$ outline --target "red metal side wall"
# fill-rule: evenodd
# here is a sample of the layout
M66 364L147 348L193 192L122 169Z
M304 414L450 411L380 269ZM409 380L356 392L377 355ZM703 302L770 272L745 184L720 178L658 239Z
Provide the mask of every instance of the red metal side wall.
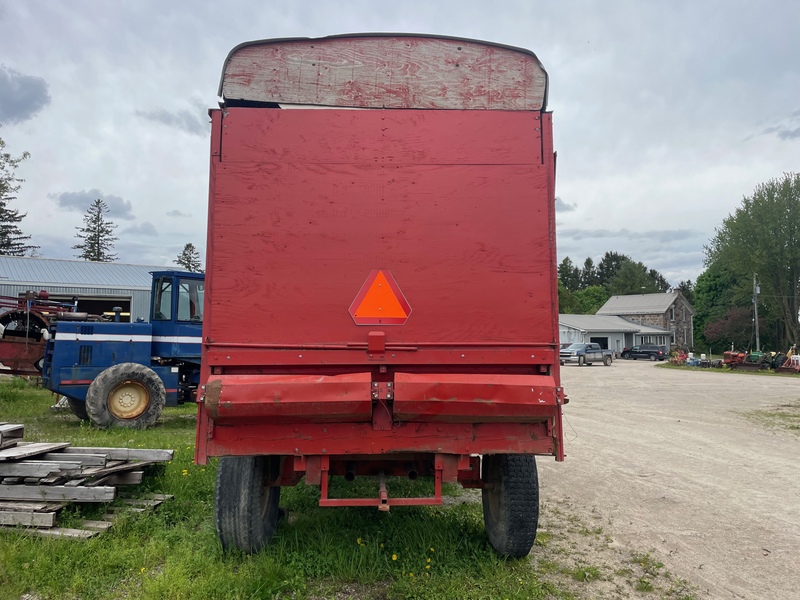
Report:
M369 331L385 331L387 349L395 345L497 348L507 354L494 360L485 353L444 357L446 363L554 363L557 338L552 142L542 136L543 125L549 135L549 115L533 111L299 110L237 108L213 113L208 288L204 335L209 345L207 365L367 363L367 353L344 350L342 346L366 344ZM368 275L377 268L390 271L413 311L401 326L356 326L348 310ZM332 349L310 360L278 348L334 345ZM443 355L428 361L417 349L413 362L442 362ZM531 361L530 348L537 348L538 356Z

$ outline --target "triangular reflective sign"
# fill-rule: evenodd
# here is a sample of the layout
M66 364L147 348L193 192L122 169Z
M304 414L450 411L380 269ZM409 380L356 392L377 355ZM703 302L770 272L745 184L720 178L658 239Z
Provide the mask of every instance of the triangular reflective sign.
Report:
M357 325L401 325L406 322L411 312L410 307L393 277L388 270L374 270L370 274L350 307L349 312Z

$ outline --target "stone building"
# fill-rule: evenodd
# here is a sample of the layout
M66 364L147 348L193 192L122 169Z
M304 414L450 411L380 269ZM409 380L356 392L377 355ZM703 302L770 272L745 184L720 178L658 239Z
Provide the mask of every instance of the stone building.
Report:
M679 290L667 293L641 294L613 296L597 311L596 315L610 315L623 317L633 322L671 332L672 336L671 346L693 349L693 317L696 312ZM657 340L642 339L640 343L649 343L658 344Z

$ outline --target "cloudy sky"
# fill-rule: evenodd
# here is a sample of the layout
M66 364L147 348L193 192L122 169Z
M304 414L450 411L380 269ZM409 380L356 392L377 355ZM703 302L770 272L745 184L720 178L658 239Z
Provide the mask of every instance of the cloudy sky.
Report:
M800 168L800 4L783 0L562 1L510 0L302 1L203 1L0 0L0 134L13 156L29 150L31 156L16 173L25 179L15 207L29 214L21 226L47 258L74 258L75 230L92 199L104 198L118 227L116 250L122 263L170 264L188 241L204 252L208 173L208 108L216 106L219 75L228 50L243 41L283 37L312 37L355 32L417 32L483 39L533 50L550 74L549 108L553 111L558 165L557 187L559 260L568 255L577 263L610 250L624 253L662 272L674 285L703 271L703 247L721 222L757 184Z

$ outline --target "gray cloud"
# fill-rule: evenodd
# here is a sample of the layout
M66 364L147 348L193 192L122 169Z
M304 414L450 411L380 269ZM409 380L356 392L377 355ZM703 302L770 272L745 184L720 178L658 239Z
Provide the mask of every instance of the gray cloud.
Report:
M627 229L614 230L600 229L591 230L571 228L571 229L558 229L558 237L577 241L588 239L624 239L651 242L667 243L694 239L698 236L698 232L686 229L665 230L631 231Z
M173 210L166 212L167 216L174 217L184 218L188 218L192 216L190 213L185 213L181 211L176 209L177 210Z
M134 234L150 236L157 236L158 232L153 224L149 222L143 222L143 223L129 227L123 230L122 233L129 234Z
M112 218L117 218L127 220L131 220L135 218L132 213L132 207L131 203L118 196L107 194L103 194L99 189L91 189L78 192L66 192L59 194L53 194L49 197L56 199L59 206L68 210L76 211L85 213L94 200L99 199L104 200L109 209L108 216Z
M576 206L575 204L569 204L563 201L560 197L555 197L555 206L556 212L571 212L575 210Z
M777 133L777 135L780 139L785 140L789 139L800 138L800 127L791 130L787 128L781 128Z
M0 121L8 124L23 122L31 118L44 107L50 103L51 98L48 92L48 85L44 78L22 74L4 65L0 65Z
M142 118L172 127L193 135L203 136L207 136L209 131L209 126L204 120L202 121L195 112L185 109L174 112L170 112L163 109L153 111L136 111L136 115Z

